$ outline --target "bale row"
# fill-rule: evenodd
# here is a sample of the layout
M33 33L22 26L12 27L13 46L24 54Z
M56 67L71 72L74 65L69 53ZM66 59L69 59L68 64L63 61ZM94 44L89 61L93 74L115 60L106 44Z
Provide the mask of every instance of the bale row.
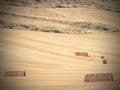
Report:
M4 73L4 77L22 77L26 76L26 72L24 71L7 71L5 72Z
M84 82L96 82L109 81L113 81L113 77L112 73L93 73L91 74L86 74L84 78Z
M75 55L78 56L84 56L88 57L88 53L84 52L75 52Z

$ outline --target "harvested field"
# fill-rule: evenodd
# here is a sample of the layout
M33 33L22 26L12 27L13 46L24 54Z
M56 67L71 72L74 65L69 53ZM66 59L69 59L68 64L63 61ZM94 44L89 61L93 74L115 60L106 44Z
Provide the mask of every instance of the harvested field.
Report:
M0 90L120 90L120 36L120 15L119 0L1 0L0 5Z
M4 28L9 28L23 30L29 30L46 32L63 33L75 34L86 33L90 33L107 32L120 32L120 20L117 18L120 18L120 13L111 12L99 9L79 8L37 8L21 7L7 6L1 5L0 8L0 26Z
M24 77L15 77L17 78L9 77L0 77L0 90L120 90L120 67L119 69L120 63L120 52L119 54L120 48L119 49L120 40L120 36L119 38L120 33L115 33L83 34L78 35L72 34L62 34L48 33L29 31L18 30L6 29L2 29L1 27L0 34L0 71L4 72L5 71L26 71L28 76ZM112 73L114 77L114 81L110 82L103 82L85 83L84 80L85 75L91 73ZM78 51L85 52L89 53L90 57L80 57L73 55L75 54L73 53ZM104 56L108 63L107 64L103 64L101 60L101 56Z

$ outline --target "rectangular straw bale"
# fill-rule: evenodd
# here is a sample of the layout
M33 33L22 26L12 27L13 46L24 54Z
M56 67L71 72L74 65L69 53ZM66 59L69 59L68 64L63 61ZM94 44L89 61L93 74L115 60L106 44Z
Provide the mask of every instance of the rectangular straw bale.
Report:
M4 77L22 77L26 76L26 72L24 71L7 71L5 72L4 73Z
M88 56L88 53L84 52L75 52L75 55L78 56Z
M90 74L86 74L84 78L84 82L96 82L109 81L113 81L113 77L112 73L92 73Z

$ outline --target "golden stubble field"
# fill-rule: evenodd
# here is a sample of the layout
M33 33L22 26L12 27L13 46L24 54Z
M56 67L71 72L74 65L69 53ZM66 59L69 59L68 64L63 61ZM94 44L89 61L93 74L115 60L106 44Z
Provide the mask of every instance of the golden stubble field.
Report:
M120 42L120 33L106 33L84 34L62 34L48 33L29 31L16 30L8 29L1 29L0 32L0 90L120 90L120 67L119 69L120 63L120 52L119 54L120 48L119 46ZM114 81L112 82L98 82L86 83L84 82L84 78L85 74L89 74L90 73L112 73L114 77ZM4 77L3 74L4 71L26 71L26 77ZM75 56L74 53L76 52L86 52L88 53L90 57ZM109 62L106 64L102 64L102 62L100 58L100 56L105 56L105 59Z
M13 3L9 2L13 0L1 0L0 5L0 90L120 90L120 67L119 69L120 63L120 35L119 31L120 25L120 12L114 12L115 7L117 7L117 3L112 3L109 8L114 9L111 11L94 7L89 8L89 4L88 7L83 7L73 8L75 7L67 8L42 8L41 4L45 7L45 3L38 4L33 0L29 0L29 2L24 0L18 0ZM84 80L85 75L91 73L112 73L114 78L114 82L99 82L85 83ZM26 77L4 77L4 71L26 71ZM77 56L76 57L75 52L85 52L89 54L89 57ZM107 64L103 64L102 60L101 60L100 56L104 56L107 61ZM55 32L55 30L62 31L62 33L57 32L57 33L46 33L47 29L50 32ZM107 4L102 2L98 0L98 4L99 3L104 6L108 6ZM92 33L94 34L81 34L79 33ZM21 3L26 4L23 7ZM48 3L49 0L44 0ZM99 28L103 29L101 32ZM70 0L75 1L77 0ZM52 0L50 1L56 1Z
M45 30L52 31L57 30L62 32L65 33L75 34L78 33L85 33L85 32L89 33L100 32L99 28L100 29L109 28L108 31L112 31L113 26L114 28L114 30L119 30L120 26L119 27L120 19L119 21L120 15L120 13L112 12L107 11L98 9L90 8L35 8L25 7L7 6L1 5L0 8L0 21L3 22L5 22L0 25L4 24L6 24L1 27L9 27L7 26L17 29L21 29L21 30L25 29L30 30L36 30L36 28L39 28L38 31L47 31ZM105 31L104 29L103 31Z

